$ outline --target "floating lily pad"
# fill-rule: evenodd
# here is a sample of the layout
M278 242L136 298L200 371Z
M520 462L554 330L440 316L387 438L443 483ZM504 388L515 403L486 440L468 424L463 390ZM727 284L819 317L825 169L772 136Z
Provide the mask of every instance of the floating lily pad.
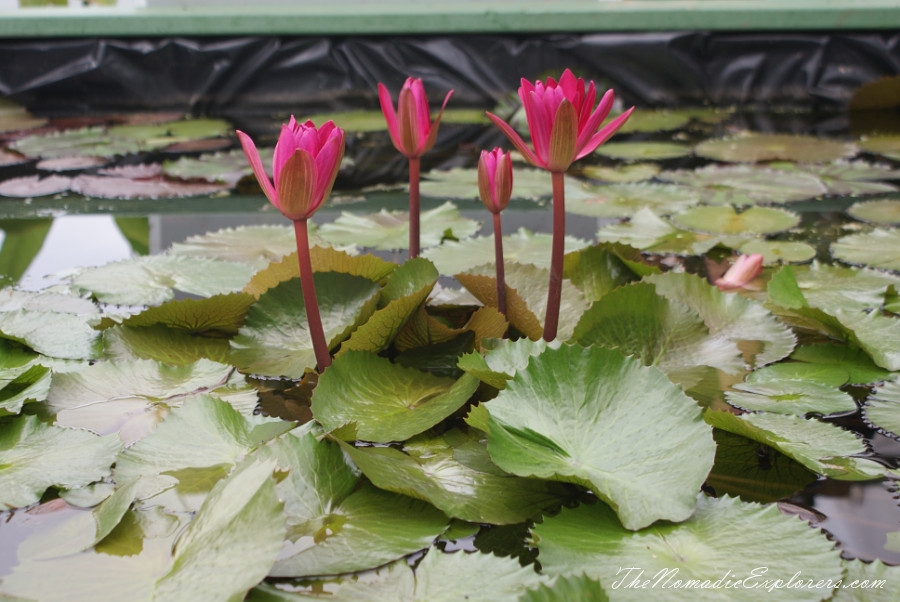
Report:
M402 451L388 447L354 447L342 443L344 450L371 482L380 488L412 496L431 503L450 517L477 523L504 524L520 523L539 514L545 509L561 502L560 491L554 492L551 482L534 479L526 479L506 474L492 463L488 454L485 440L455 430L436 437L426 436L408 441Z
M253 274L253 267L238 263L170 255L156 255L134 258L80 271L70 277L71 284L77 289L91 294L99 300L107 303L136 306L158 304L173 298L175 290L206 297L240 291Z
M131 124L109 127L108 134L114 139L135 140L140 142L142 148L149 149L156 149L165 148L171 145L199 139L213 138L227 135L233 130L230 123L222 119L204 118L198 118L151 124Z
M739 251L743 254L759 254L763 256L763 261L765 265L780 263L803 263L811 261L816 256L817 250L807 243L795 241L765 240L753 240L741 245Z
M804 566L803 580L838 582L844 574L839 553L825 535L795 517L782 515L776 506L742 502L732 497L710 498L700 495L694 515L681 524L663 523L634 533L622 528L603 504L586 505L564 510L556 517L548 518L533 528L533 539L536 543L543 572L550 575L583 573L600 581L614 599L633 600L646 599L648 593L628 584L659 581L670 584L669 597L675 592L676 599L711 601L722 599L722 590L714 588L676 586L687 583L710 584L721 578L746 583L780 580L785 583L797 572L792 563ZM814 588L773 588L765 592L768 599L785 601L817 601L831 592ZM728 589L728 600L759 601L760 590L744 587ZM752 577L760 566L768 569L761 577Z
M644 141L640 142L610 142L600 146L594 153L612 158L623 160L654 160L658 161L685 157L692 154L692 148L686 145L672 142L655 142Z
M19 198L28 198L54 195L69 191L73 181L70 177L54 175L42 178L35 175L8 179L0 183L0 196Z
M173 244L169 252L173 255L191 257L201 257L245 264L259 270L292 253L296 253L297 248L295 234L290 226L265 225L228 228L200 235L190 236L183 242ZM311 244L316 243L314 233L311 237Z
M110 158L139 152L143 148L140 139L113 138L103 127L87 127L43 134L37 134L23 137L10 143L10 148L26 156L43 159L76 156L88 156Z
M570 213L594 217L630 217L643 208L649 208L659 215L666 215L686 209L699 203L700 199L699 195L688 187L675 185L646 183L633 183L586 187L578 194L566 197L566 210Z
M320 377L312 399L312 410L316 420L330 431L349 425L353 433L351 439L379 442L401 441L430 428L460 408L477 388L477 379L467 375L458 380L439 377L417 370L395 364L372 353L357 351L350 351L336 357L333 364Z
M601 242L615 242L625 244L652 253L671 253L679 255L701 254L718 245L721 239L708 234L697 233L675 227L668 221L658 216L651 209L643 208L635 212L629 222L607 226L597 231L597 239Z
M695 170L662 171L658 177L663 180L696 188L701 195L703 201L710 204L753 205L759 203L784 203L811 199L828 193L828 188L820 179L809 173L792 173L781 170L749 165L721 166L712 165Z
M54 159L47 159L37 162L36 167L41 170L58 172L71 171L76 171L103 166L108 162L106 158L83 156L76 156L74 157L62 157Z
M894 225L900 225L900 200L888 199L875 200L855 203L847 209L847 213L852 217L858 220L876 224L889 226Z
M73 180L71 186L73 191L88 197L116 199L150 199L206 196L222 192L228 189L228 185L206 182L188 182L157 177L142 179L134 179L127 177L80 175Z
M478 180L477 169L469 168L455 168L448 170L438 170L429 172L424 175L420 183L420 192L423 196L440 199L466 200L473 199L480 199L478 188ZM529 168L517 168L514 172L512 194L513 200L520 199L536 200L544 198L549 198L552 194L552 181L549 173L544 170ZM567 176L565 179L567 192L571 190L576 190L580 185L579 180Z
M900 135L886 135L875 135L864 137L857 142L860 149L865 152L882 156L893 160L900 161Z
M20 154L7 151L6 149L0 148L0 167L5 167L7 166L18 165L32 160Z
M675 215L672 220L686 228L710 233L727 235L748 233L753 234L771 234L788 230L799 224L800 216L792 212L783 209L763 207L752 207L738 214L731 206L709 206L689 209Z
M742 409L753 411L765 411L783 414L804 415L812 413L824 415L855 412L857 408L856 403L850 395L834 387L816 382L799 380L770 380L763 383L740 383L732 386L733 391L726 391L725 397L730 404Z
M33 116L27 109L6 98L0 98L0 133L14 132L26 130L40 127L47 123L47 119Z
M17 508L36 503L50 486L75 488L104 478L109 475L111 466L122 443L115 437L101 437L84 430L60 428L42 423L34 416L19 416L5 422L0 434L0 506L7 508Z
M852 264L892 270L896 271L900 270L900 230L879 228L867 233L853 234L842 237L831 245L831 253L837 259Z
M779 134L767 134L746 132L736 136L723 139L703 141L695 147L695 153L700 156L720 161L752 163L779 160L813 163L827 162L854 155L857 151L856 146L852 144L809 136Z
M185 396L196 393L228 394L236 392L232 387L239 383L230 379L232 371L230 366L202 359L188 366L171 366L148 360L136 360L125 362L104 362L89 366L79 371L55 374L48 395L48 408L56 417L56 424L84 428L104 435L119 432L122 439L130 443L145 435L174 408L185 402ZM235 398L236 405L249 415L256 405L256 393L248 387Z
M409 219L408 212L383 210L376 214L360 215L344 211L334 222L323 224L318 231L321 238L334 245L357 245L382 250L407 249L409 242ZM472 236L480 228L480 224L474 220L461 217L456 206L448 202L434 209L423 211L420 215L420 243L423 248L439 245L445 235L450 234L459 240Z
M711 432L702 426L698 406L660 372L614 350L565 346L543 351L509 381L506 388L486 406L489 413L488 450L496 465L513 474L578 483L593 490L601 499L610 504L627 529L640 529L659 519L684 520L693 513L697 491L712 465L714 449ZM623 464L642 467L636 472L622 471Z
M441 245L425 250L422 255L432 261L442 274L450 275L468 271L493 260L487 258L494 258L494 240L492 236L472 238L461 242L453 241L445 241ZM531 232L521 227L516 233L503 237L503 247L504 261L510 263L530 264L549 269L552 237L548 234ZM567 235L564 244L567 253L586 247L589 242Z
M632 114L619 131L622 133L645 132L652 132L665 131L679 129L688 124L691 119L692 115L686 111L651 110L645 109L640 109Z
M9 414L18 414L25 403L45 400L49 390L51 373L48 368L31 360L22 365L6 367L0 367L0 417ZM7 345L0 343L0 352L7 352Z
M594 165L583 166L581 170L582 174L592 179L597 180L614 183L638 182L648 180L654 177L659 173L661 169L658 165L651 163L634 163L613 167Z
M824 343L797 347L789 358L797 362L802 362L828 370L845 372L848 380L836 384L835 386L846 384L868 384L892 379L896 376L874 364L869 356L861 350L844 345L840 345ZM753 376L759 375L757 370Z
M877 479L894 472L877 462L861 456L866 453L866 444L856 434L831 424L812 419L804 419L800 417L767 412L736 416L728 412L706 412L705 420L715 427L745 437L774 448L797 461L816 473L835 479L853 481Z
M162 164L162 173L170 178L185 180L200 180L221 183L231 187L235 186L240 179L252 173L248 160L242 150L237 149L224 153L207 154L196 157L182 157L174 161L167 161ZM271 157L274 149L262 149L260 152L263 165L272 165Z
M895 437L900 439L900 385L896 382L888 382L875 389L873 393L867 400L863 408L864 416L870 423Z
M99 356L99 332L93 328L99 320L99 309L90 301L78 297L47 292L37 293L7 289L0 290L0 338L16 341L25 345L38 352L51 357L66 359L93 359Z
M294 279L279 284L263 293L255 304L249 308L245 324L231 342L232 347L231 360L241 371L261 375L300 378L306 370L315 368L316 360L309 332L299 279ZM325 336L329 349L337 347L359 323L366 320L374 310L379 288L376 284L365 278L334 272L314 273L319 306Z
M821 165L817 165L786 163L773 163L771 167L790 172L804 172L812 174L819 178L828 188L830 195L859 195L897 192L897 187L879 180L890 180L900 178L900 172L885 164L874 164L863 161L851 161L839 160L832 163Z

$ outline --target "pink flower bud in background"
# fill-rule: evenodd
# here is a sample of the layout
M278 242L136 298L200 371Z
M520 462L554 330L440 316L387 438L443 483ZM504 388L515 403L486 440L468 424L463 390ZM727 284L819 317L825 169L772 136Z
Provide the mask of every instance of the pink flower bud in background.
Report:
M445 107L453 91L449 91L435 120L431 121L429 107L422 80L409 77L403 85L399 95L397 110L395 111L391 97L386 87L379 82L378 86L379 98L382 111L386 120L392 142L396 149L408 158L419 157L434 146L441 118Z
M479 193L482 201L489 211L496 214L503 210L508 204L511 198L513 181L513 171L510 153L499 148L495 148L490 151L481 151L478 167L478 179Z

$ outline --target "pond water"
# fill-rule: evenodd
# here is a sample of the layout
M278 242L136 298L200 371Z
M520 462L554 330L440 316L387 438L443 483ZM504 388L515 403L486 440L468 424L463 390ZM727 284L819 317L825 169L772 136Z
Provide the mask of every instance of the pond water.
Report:
M762 287L740 293L765 304L765 282L786 265L794 266L801 289L840 297L816 271L832 265L848 270L847 298L865 303L874 290L851 283L850 268L895 278L900 267L900 245L893 226L900 224L900 136L857 116L790 111L745 113L710 109L655 111L637 111L631 124L593 155L573 166L567 186L568 231L573 251L598 241L632 245L654 265L715 278L726 269L734 251L764 254L766 266ZM200 127L161 125L151 132L115 130L155 122L153 117L96 116L85 122L62 120L35 124L33 130L0 132L0 279L24 291L68 290L87 269L175 251L191 257L243 255L270 245L271 261L291 251L291 238L253 227L270 226L286 231L286 222L260 194L235 148L231 129L240 117ZM900 506L892 478L853 479L798 473L795 463L765 444L752 442L751 464L723 468L705 484L707 493L741 495L751 501L778 502L783 513L799 515L830 534L844 557L900 565ZM503 138L473 110L446 117L438 145L425 162L423 229L433 238L423 255L437 265L445 288L460 286L451 276L482 264L485 249L473 241L491 236L488 216L478 200L474 169L478 150L505 143ZM400 263L406 259L404 236L376 237L373 230L393 228L406 204L405 168L378 122L380 114L354 114L345 118L352 125L345 163L331 202L315 216L317 240ZM525 264L549 247L537 235L550 233L549 178L517 162L513 202L502 217L509 250ZM83 512L55 500L52 488L41 506L0 513L0 580L15 567L18 546ZM900 445L892 431L894 413L884 420L847 408L839 411L811 410L863 438L865 449L850 455L893 469L900 468ZM842 381L830 387L850 394L860 407L872 392L898 375L892 343L846 337L877 361L867 368L884 372L879 378ZM496 543L489 528L444 538L444 547L527 555L521 539L526 527L495 527ZM290 381L261 378L254 383L264 397L263 412L296 419L297 404L308 404ZM820 316L811 311L794 321L806 344L819 344L831 340L808 325ZM273 143L280 116L270 121L253 120L251 133L261 146ZM896 292L888 280L877 286L885 316L897 314ZM80 151L56 151L51 143L57 126L79 130L67 144ZM171 285L173 299L200 299L207 295ZM714 408L725 403L720 392L697 400ZM116 282L106 281L95 298L114 297ZM40 187L50 178L61 178L59 189L45 193ZM234 239L203 236L224 229L238 233ZM76 157L99 157L87 167L76 166ZM123 275L122 289L139 288ZM146 164L162 164L161 170L146 171ZM214 186L199 194L189 186ZM716 438L721 450L732 444ZM161 138L147 147L137 142ZM128 300L106 303L128 307Z

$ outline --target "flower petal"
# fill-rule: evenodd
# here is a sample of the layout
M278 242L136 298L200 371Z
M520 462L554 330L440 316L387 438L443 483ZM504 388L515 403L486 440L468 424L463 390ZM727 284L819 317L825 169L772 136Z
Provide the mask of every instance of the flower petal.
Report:
M385 118L390 136L393 144L398 150L401 148L400 142L399 129L396 113L394 109L392 100L387 89L383 84L379 83L378 86L379 99L382 112Z
M426 152L432 148L436 141L441 118L447 104L454 90L450 90L447 94L437 115L433 123L430 124L430 129L427 140L426 140L421 152Z
M527 145L518 133L514 129L501 119L489 112L485 112L486 116L505 134L510 141L523 156L528 163L541 168L546 168L546 164L541 162L537 156Z
M577 143L577 147L580 151L594 135L601 124L608 115L611 109L615 99L614 91L611 89L605 93L597 107L590 115L586 121L579 126L579 135Z
M578 136L577 127L577 118L575 106L567 100L563 100L556 113L553 123L550 139L547 169L553 172L565 172L575 159L576 153L576 141Z
M275 189L267 174L263 165L257 149L253 141L248 135L241 131L237 130L237 134L245 154L256 178L263 192L271 203L277 207L279 206L278 199Z
M310 153L302 149L297 149L285 164L278 184L277 191L280 202L279 210L290 220L307 219L319 206L315 201L315 193L317 186L317 172L315 160Z

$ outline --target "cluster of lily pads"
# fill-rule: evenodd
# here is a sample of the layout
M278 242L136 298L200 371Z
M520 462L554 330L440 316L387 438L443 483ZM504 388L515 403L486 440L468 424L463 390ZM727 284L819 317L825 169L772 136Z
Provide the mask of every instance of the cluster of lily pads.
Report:
M321 316L333 363L319 375L305 318L291 227L243 227L193 237L164 252L79 271L41 292L0 289L0 506L7 509L0 540L14 542L15 558L0 568L0 597L30 600L503 600L647 599L647 592L623 585L623 568L640 567L646 579L675 568L679 579L710 583L729 574L747 582L727 591L730 599L836 600L893 599L900 585L899 571L882 563L843 559L834 541L774 504L818 478L850 482L900 478L897 468L871 454L866 441L833 418L859 413L881 433L900 437L900 290L895 169L888 154L877 163L854 159L864 142L809 146L804 138L745 134L695 146L693 154L717 161L699 169L663 169L639 140L600 148L641 182L611 183L602 158L566 185L569 212L602 218L595 241L567 238L558 340L540 341L547 299L550 235L521 231L505 237L507 312L498 313L490 238L474 236L481 226L457 209L478 197L474 169L425 174L420 193L437 200L421 214L421 256L398 265L367 252L402 247L409 229L404 211L344 212L336 221L313 227L311 257ZM839 198L852 217L825 250L795 252L802 215L781 206ZM709 283L730 250L763 254L769 266L754 289L725 293ZM517 167L511 208L540 205L548 198L546 174ZM664 599L722 599L718 588L668 588ZM707 115L684 112L681 124L706 124ZM7 146L17 152L29 147L23 135ZM641 134L640 112L624 129ZM779 588L800 570L799 586Z

